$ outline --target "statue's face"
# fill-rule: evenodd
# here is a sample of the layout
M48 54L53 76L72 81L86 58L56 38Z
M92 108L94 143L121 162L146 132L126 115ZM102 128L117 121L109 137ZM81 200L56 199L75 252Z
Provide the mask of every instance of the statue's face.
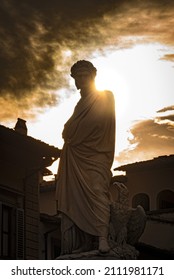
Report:
M91 74L87 71L80 71L77 73L76 74L74 78L75 80L75 84L77 88L78 89L82 89L90 87L90 86L94 79Z

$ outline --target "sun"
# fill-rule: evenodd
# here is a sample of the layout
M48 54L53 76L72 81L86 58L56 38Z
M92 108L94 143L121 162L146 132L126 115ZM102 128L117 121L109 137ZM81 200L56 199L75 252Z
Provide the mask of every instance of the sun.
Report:
M109 68L110 69L105 68L104 69L100 69L97 71L97 75L95 81L96 88L99 90L109 90L113 92L115 99L117 111L117 117L119 118L126 114L127 110L127 108L129 105L129 89L126 80L118 73L117 73L115 69Z
M113 92L115 98L116 120L116 155L128 145L128 129L130 125L130 92L129 85L125 78L120 74L119 74L115 68L110 66L108 69L105 64L105 68L104 66L103 68L101 64L97 69L97 75L95 80L96 88L99 90L109 90Z

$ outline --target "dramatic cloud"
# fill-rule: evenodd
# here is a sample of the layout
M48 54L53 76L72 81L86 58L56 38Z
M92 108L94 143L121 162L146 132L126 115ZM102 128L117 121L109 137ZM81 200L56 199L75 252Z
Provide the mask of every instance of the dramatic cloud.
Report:
M157 113L161 113L169 111L174 111L174 105L170 105L172 106L165 107L157 111Z
M174 139L174 114L164 116L158 116L153 119L141 121L136 123L130 130L132 136L129 140L130 145L129 148L122 151L116 159L122 164L149 159L151 159L157 156L164 155L168 155L173 154L174 150L174 145L173 147ZM166 108L159 111L162 112L166 112ZM171 106L173 109L174 110L173 106Z
M56 98L52 91L67 86L66 79L66 73L70 66L72 58L68 54L67 50L71 52L75 61L76 56L76 52L80 54L83 50L85 56L89 52L94 50L95 40L100 41L99 46L103 44L104 40L94 28L98 21L102 19L103 15L107 10L112 8L112 1L75 1L65 0L61 1L36 0L38 1L28 0L21 1L13 0L2 0L0 6L0 50L0 80L1 108L3 108L11 102L11 106L17 110L21 107L26 110L30 107L41 107L50 104L55 104ZM10 111L6 117L11 117ZM5 117L4 112L1 117ZM89 44L89 36L91 40Z
M66 0L60 1L36 0L38 1L26 0L20 2L16 0L1 0L1 27L0 31L1 35L1 60L0 69L2 74L0 80L2 94L6 92L14 93L20 97L27 91L31 91L36 88L53 89L66 85L62 74L62 70L66 61L66 50L70 50L73 52L78 52L85 47L87 52L93 51L97 44L102 47L104 39L100 34L100 29L97 33L97 25L107 11L107 9L112 9L112 4L116 1L74 1Z
M165 55L160 59L170 61L174 61L174 54L167 54Z
M173 18L174 5L174 1L145 1L87 0L79 0L75 1L69 0L25 0L21 1L15 0L1 0L0 7L0 93L1 97L0 101L1 108L9 108L8 113L3 110L0 115L1 119L10 119L22 108L23 112L27 112L33 108L49 106L54 106L58 101L58 97L55 92L64 87L68 87L67 75L70 67L73 62L80 58L85 58L89 59L95 53L104 51L106 47L115 50L119 48L128 47L140 40L144 42L160 42L169 46L173 46L174 41L173 34L174 16Z

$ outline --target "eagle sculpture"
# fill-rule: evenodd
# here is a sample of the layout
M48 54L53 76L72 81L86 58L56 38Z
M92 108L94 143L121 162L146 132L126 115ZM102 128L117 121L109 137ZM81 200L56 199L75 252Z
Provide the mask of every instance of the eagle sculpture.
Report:
M111 243L117 245L123 245L128 244L133 246L137 243L143 232L145 228L146 222L146 215L144 210L142 206L139 205L135 208L130 208L128 204L129 198L129 193L127 188L123 183L119 182L115 182L114 181L113 186L117 188L118 192L118 197L117 201L112 201L110 207L110 223L109 238Z

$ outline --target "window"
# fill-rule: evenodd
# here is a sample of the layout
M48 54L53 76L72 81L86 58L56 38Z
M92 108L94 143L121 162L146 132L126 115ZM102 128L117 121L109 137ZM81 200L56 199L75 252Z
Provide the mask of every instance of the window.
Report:
M1 207L0 212L0 227L1 231L0 236L1 236L0 253L1 259L8 259L12 257L12 251L11 253L12 247L12 233L13 235L12 226L12 208L8 206L1 204L0 207Z
M51 240L52 252L52 257L51 255L52 259L56 259L59 255L60 257L61 251L61 243L59 239L52 238Z
M24 210L22 209L17 208L16 211L16 259L22 260L23 258L24 260Z
M160 209L165 209L174 208L174 192L170 190L164 190L160 192L157 196L157 207L158 211Z
M23 213L23 209L18 209L2 203L0 201L0 259L23 259L24 257L24 230Z
M141 205L143 207L145 211L149 211L149 196L147 194L143 193L138 193L140 194L137 194L133 197L132 202L132 207L135 208L139 205Z

